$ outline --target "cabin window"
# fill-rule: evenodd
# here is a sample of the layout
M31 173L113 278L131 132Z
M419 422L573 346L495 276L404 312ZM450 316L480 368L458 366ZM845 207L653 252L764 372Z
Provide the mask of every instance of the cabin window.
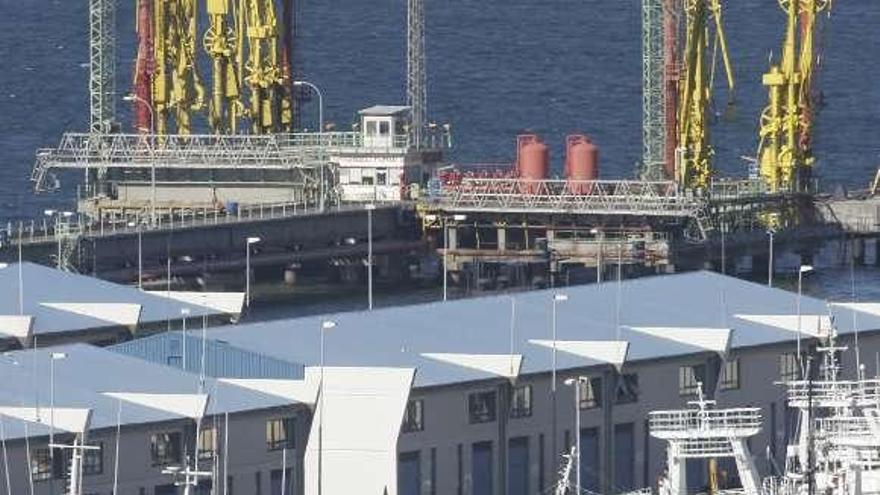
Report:
M208 460L213 459L216 447L216 430L213 426L208 428L203 428L199 433L199 459Z
M532 416L532 385L523 385L512 388L510 416L512 418L520 418Z
M273 450L290 449L294 448L295 419L291 417L285 418L277 418L268 420L266 424L266 430L267 446L268 450Z
M382 136L386 136L390 134L390 122L386 121L380 121L379 124L379 134Z
M164 432L151 435L151 458L153 466L161 466L181 463L181 432Z
M366 122L366 132L367 136L375 136L376 134L377 128L377 124L375 121L369 120L367 121Z
M52 479L53 475L53 460L51 450L48 448L32 449L31 458L31 472L33 481L43 481Z
M736 359L732 359L725 361L721 369L719 380L719 385L722 390L726 390L739 389L740 385L739 360L738 358Z
M592 377L585 380L578 381L580 400L579 405L580 409L589 409L601 407L602 403L602 377Z
M700 387L705 384L706 374L706 367L705 364L698 365L679 366L679 395L684 396L696 395L700 391Z
M83 475L99 475L103 473L103 443L101 442L89 444L92 447L97 447L84 450L83 455Z
M412 399L408 401L403 423L403 432L415 432L424 430L424 403L422 399Z
M468 398L468 404L469 420L471 424L475 424L491 422L495 421L497 409L497 399L495 391L486 391L482 392L471 393Z
M798 364L797 355L794 353L784 353L780 355L780 377L782 381L798 380L800 374L798 370Z
M639 387L638 374L624 374L619 376L616 385L615 402L618 404L632 403L638 401Z

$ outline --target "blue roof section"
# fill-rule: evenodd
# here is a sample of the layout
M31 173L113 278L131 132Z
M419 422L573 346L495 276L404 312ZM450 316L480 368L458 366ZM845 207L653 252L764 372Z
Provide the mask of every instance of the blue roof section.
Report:
M208 338L204 343L205 351L205 372L207 376L223 378L304 379L304 365L274 358L269 356L235 347L223 341ZM110 346L109 350L128 356L143 359L155 364L166 365L182 369L184 363L183 356L185 346L186 359L186 371L198 374L201 368L202 350L203 343L198 329L187 334L186 347L183 343L182 331L167 332Z
M623 281L621 285L620 335L616 327L617 283L607 283L479 298L382 309L319 317L310 317L240 325L209 330L209 337L228 342L232 345L279 359L314 366L319 362L319 338L322 320L333 319L338 326L325 332L325 361L328 366L397 366L418 368L415 386L420 387L491 378L487 373L453 366L421 357L420 353L506 354L510 352L510 329L511 301L515 299L514 352L524 355L522 374L547 372L551 367L551 350L528 343L530 339L552 339L552 294L559 292L567 294L570 300L557 303L557 340L626 340L630 342L628 361L660 358L702 352L701 348L629 330L626 326L732 328L731 349L795 340L795 333L774 327L734 318L735 314L796 314L797 294L710 272L692 272ZM802 300L802 315L829 315L828 305L823 301L805 296ZM575 356L559 352L557 356L558 369L573 368L593 364ZM860 312L859 325L862 330L880 329L880 318ZM834 308L834 314L850 314L849 310ZM839 333L847 333L851 327L844 323Z
M0 389L0 406L30 406L39 403L44 422L48 424L50 388L50 353L63 352L68 355L63 359L55 361L55 403L58 408L92 408L91 430L115 426L118 401L101 394L108 392L179 394L193 394L198 392L199 378L198 373L188 373L174 367L159 365L140 359L84 344L76 344L42 349L10 352L0 355L0 373L5 383ZM210 396L208 415L290 405L289 400L222 383L208 376L205 383L205 390ZM127 424L148 423L182 418L163 411L125 402L122 406L122 423ZM8 439L24 436L23 422L0 417ZM29 435L45 435L49 428L36 424L29 424Z
M181 309L188 308L192 317L206 314L213 315L218 311L203 306L183 303L147 293L135 288L117 284L91 277L67 272L28 262L22 263L24 314L34 317L33 330L35 334L69 332L115 326L116 324L95 317L45 306L43 303L116 303L141 305L140 322L157 322L181 318ZM17 263L0 266L0 315L19 315L19 272Z

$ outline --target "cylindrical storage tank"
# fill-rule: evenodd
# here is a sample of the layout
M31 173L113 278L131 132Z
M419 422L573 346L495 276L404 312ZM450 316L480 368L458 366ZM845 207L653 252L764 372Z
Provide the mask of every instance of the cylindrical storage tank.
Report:
M575 134L567 136L566 145L566 152L565 171L570 191L575 194L590 194L595 186L592 182L598 180L599 164L599 148L584 134Z
M540 188L540 182L548 178L549 172L549 148L538 135L529 134L517 136L517 170L520 181L520 190L525 193L534 194L538 192Z

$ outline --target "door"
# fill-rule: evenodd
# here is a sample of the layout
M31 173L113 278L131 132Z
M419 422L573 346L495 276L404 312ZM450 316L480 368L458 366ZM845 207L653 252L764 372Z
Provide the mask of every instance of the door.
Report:
M493 477L492 448L492 442L479 442L472 445L472 464L471 468L472 482L472 495L493 495Z
M510 439L509 445L508 492L509 495L529 495L529 437L519 437Z
M421 484L420 461L420 454L417 450L413 452L402 453L399 455L398 478L398 493L401 495L419 495Z

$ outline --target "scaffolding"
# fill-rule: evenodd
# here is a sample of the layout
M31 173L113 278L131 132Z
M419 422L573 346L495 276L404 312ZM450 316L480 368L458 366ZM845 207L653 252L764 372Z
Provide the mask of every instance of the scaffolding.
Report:
M90 100L90 132L95 133L102 133L111 132L116 123L115 100L116 96L115 79L115 59L116 47L115 24L115 0L89 0L89 36L90 76L89 82Z
M425 42L425 12L423 0L408 0L407 57L407 105L412 108L412 122L410 132L413 144L416 149L420 149L424 145L423 136L427 122L427 84Z
M643 84L643 138L642 177L646 179L659 179L664 177L667 132L665 92L666 68L664 52L664 0L642 0L642 28Z
M437 194L428 200L432 207L446 211L458 211L508 213L521 213L623 215L654 217L694 217L704 206L705 202L701 198L680 193L675 184L667 181L602 180L590 181L581 181L550 179L546 180L526 180L515 178L464 178L459 183L443 185Z

